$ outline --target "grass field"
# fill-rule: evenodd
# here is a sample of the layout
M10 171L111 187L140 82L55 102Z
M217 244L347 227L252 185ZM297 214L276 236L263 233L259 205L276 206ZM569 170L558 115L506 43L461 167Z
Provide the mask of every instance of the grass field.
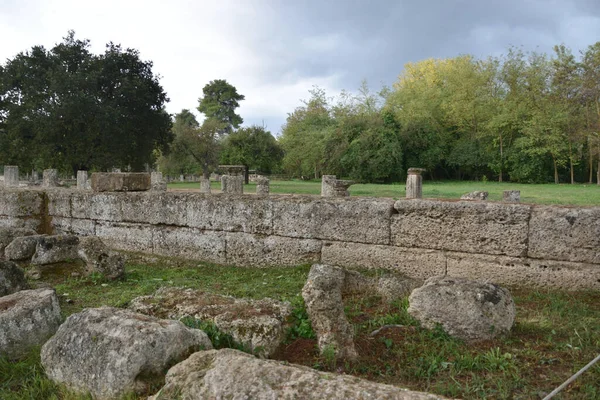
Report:
M318 355L315 337L310 325L300 293L308 274L309 266L278 268L237 268L181 260L132 258L126 267L126 280L109 283L98 276L79 278L52 276L43 279L56 288L62 310L65 317L84 308L104 305L124 307L135 297L152 293L161 286L184 286L227 295L255 298L270 297L291 302L294 311L286 342L273 358L306 365L320 370L342 372L384 383L465 399L522 399L541 398L596 356L600 345L600 292L567 293L554 291L513 289L517 310L516 325L509 336L471 346L450 337L441 330L430 331L420 328L418 322L407 313L408 298L400 298L391 304L383 303L379 297L358 296L346 299L346 314L355 328L359 360L354 363L337 363L332 357ZM46 378L39 360L39 348L21 360L0 359L0 400L49 399L81 400L89 398L71 394ZM596 365L572 384L557 399L600 399L600 365ZM372 337L370 333L383 325L400 324L400 328L384 330ZM139 399L132 395L126 399Z
M583 184L524 184L489 182L457 181L425 181L423 185L423 196L427 198L448 199L459 199L461 195L477 190L489 191L489 201L501 201L503 190L521 190L521 202L525 203L594 206L600 205L600 186ZM404 184L357 184L350 187L351 196L402 198L406 195ZM292 180L290 181L272 181L270 185L271 194L297 194L320 195L321 181L308 181ZM168 189L179 190L199 189L199 183L170 183ZM256 189L252 182L243 189L247 193L254 193ZM215 190L220 190L220 182L212 182L211 187Z

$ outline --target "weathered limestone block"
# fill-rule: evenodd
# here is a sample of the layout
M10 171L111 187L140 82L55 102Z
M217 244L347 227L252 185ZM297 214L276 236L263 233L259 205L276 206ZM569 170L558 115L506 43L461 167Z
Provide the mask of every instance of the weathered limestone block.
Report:
M256 180L256 194L260 196L265 196L269 195L270 191L270 180L266 177L262 176L258 176Z
M153 233L155 229L152 225L144 224L119 223L109 222L98 222L95 228L96 236L103 240L110 248L127 251L152 253L153 249Z
M29 236L16 237L4 250L5 257L7 260L18 261L30 260L32 258L36 251L37 246L46 235L31 235Z
M425 169L419 168L409 168L408 171L406 186L406 199L418 199L422 198L422 177L421 173L425 171Z
M77 251L79 243L79 239L77 236L69 235L54 235L50 236L41 236L37 242L35 252L31 260L31 264L36 265L44 265L58 263L71 262L79 258L78 257Z
M151 189L152 191L163 192L167 191L167 183L163 178L162 172L151 172Z
M96 224L94 220L86 219L65 218L59 217L53 217L51 222L53 231L57 234L63 234L83 236L91 236L95 235L95 226Z
M200 330L187 328L180 321L162 320L127 310L105 307L93 309L86 309L79 313L71 315L60 327L55 335L43 346L41 354L42 363L49 378L55 382L63 384L77 392L90 393L94 399L112 399L119 398L129 392L142 392L157 379L161 379L166 367L184 359L191 353L200 349L211 349L212 345L206 334Z
M312 326L317 336L319 348L322 354L332 348L335 353L336 358L354 360L358 355L354 343L354 336L353 327L348 321L344 313L344 305L342 299L345 277L345 272L341 268L318 264L314 264L311 268L305 285L301 291Z
M209 179L202 177L200 180L200 193L206 194L210 194L211 192L211 184L210 179Z
M321 197L349 197L350 195L348 188L355 183L354 181L338 180L335 175L322 175Z
M229 175L223 175L221 178L221 187L222 193L231 194L243 194L244 176L238 175L231 176Z
M4 257L5 248L16 238L18 237L35 235L36 233L33 229L26 228L0 227L0 259Z
M139 297L131 301L129 308L134 311L160 318L178 319L189 316L199 320L212 322L219 330L232 336L234 340L246 346L251 350L262 356L268 357L278 348L285 338L286 321L291 316L291 309L290 304L266 298L261 300L243 299L203 292L198 290L168 287L164 287L158 290L154 295Z
M24 273L14 262L6 261L0 261L0 297L9 295L28 288L29 287ZM1 313L1 306L0 311Z
M23 290L0 298L0 354L13 358L17 358L26 354L31 348L42 345L47 339L55 333L61 323L61 317L58 299L53 289L38 289L36 290Z
M484 201L488 199L489 193L486 191L474 191L469 193L465 194L460 197L461 200L480 200Z
M394 201L390 199L361 198L345 199L282 196L271 196L272 201L273 225L273 234L289 237L295 237L377 244L389 244L390 234L389 223L393 210Z
M515 256L525 256L527 252L528 232L528 223L531 211L531 207L524 205L460 201L454 202L429 200L415 201L398 200L394 206L399 214L392 216L391 231L392 243L398 246L407 247L415 247L485 254L493 254Z
M520 191L518 190L508 190L503 192L503 200L504 202L508 202L519 203L520 201Z
M320 257L321 245L321 241L310 239L301 239L273 236L266 236L241 233L226 233L226 256L227 264L242 266L292 266L303 264L318 262Z
M91 189L91 185L88 178L88 171L81 170L77 170L77 189L80 190L87 190Z
M569 291L588 290L600 290L600 269L597 264L589 264L564 261L540 260L538 259L483 255L464 253L447 253L447 272L449 276L478 280L489 280L498 284L516 287L539 288L550 288Z
M42 209L43 203L43 197L41 192L30 190L21 190L14 188L3 188L0 192L0 216L15 217L38 218Z
M5 165L4 168L4 186L7 187L18 187L19 185L19 170L18 166L11 166Z
M560 260L600 264L600 207L583 208L543 207L538 206L533 208L531 219L529 225L529 247L528 256L534 258Z
M222 349L194 353L186 360L172 367L167 373L166 384L151 400L200 399L242 399L265 400L279 399L330 400L356 400L379 399L414 400L434 400L443 398L435 395L405 389L361 379L352 376L321 372L302 366L289 364L272 360L258 359L248 354L232 349Z
M429 329L434 329L437 324L441 324L445 331L450 335L469 342L489 340L509 332L513 325L515 317L515 304L509 291L496 285L446 276L429 278L423 287L414 290L409 297L409 304L408 313L420 321L422 326Z
M415 289L423 285L423 280L418 279L414 279L392 275L386 275L377 279L375 283L375 290L383 299L385 301L390 303L396 300L407 296Z
M107 278L113 280L122 278L125 273L124 265L125 261L122 255L109 249L98 237L82 237L79 241L79 245L77 251L78 256L86 263L86 272L91 273L98 272L102 274Z
M43 172L43 178L42 187L48 188L57 187L58 187L58 171L55 169L45 169Z
M446 258L441 251L425 249L417 249L389 246L342 242L324 242L321 255L321 262L325 264L347 267L355 267L379 269L386 269L416 279L426 279L433 276L445 275Z
M71 212L71 217L73 218L120 222L124 220L122 207L130 201L130 193L97 193L75 192L70 192Z
M45 193L48 200L47 206L48 208L48 214L53 217L65 217L69 218L72 214L71 207L71 200L73 192L69 190L50 190Z
M151 190L151 179L150 174L146 173L93 173L91 180L91 187L94 192L114 192L143 191Z
M205 231L194 228L176 227L155 227L152 235L153 253L166 256L176 257L199 260L221 264L227 264L225 250L226 246L225 235L223 232Z

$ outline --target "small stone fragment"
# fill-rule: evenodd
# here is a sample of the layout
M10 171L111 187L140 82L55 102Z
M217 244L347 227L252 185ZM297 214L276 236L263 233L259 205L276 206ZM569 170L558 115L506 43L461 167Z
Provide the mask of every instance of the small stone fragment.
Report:
M8 295L29 288L23 270L17 266L14 262L8 261L0 261L0 297Z

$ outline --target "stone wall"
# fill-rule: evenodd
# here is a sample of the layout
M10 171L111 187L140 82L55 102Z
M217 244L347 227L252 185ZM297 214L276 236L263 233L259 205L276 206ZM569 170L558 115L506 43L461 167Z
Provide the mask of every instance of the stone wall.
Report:
M581 208L485 202L417 200L399 200L368 198L325 198L314 196L209 195L196 193L156 192L121 193L110 192L94 193L62 189L40 190L6 188L0 191L0 226L28 226L43 232L53 231L98 236L117 249L143 252L245 266L292 265L318 262L336 265L391 269L419 279L442 274L488 280L500 284L568 289L600 289L600 207Z

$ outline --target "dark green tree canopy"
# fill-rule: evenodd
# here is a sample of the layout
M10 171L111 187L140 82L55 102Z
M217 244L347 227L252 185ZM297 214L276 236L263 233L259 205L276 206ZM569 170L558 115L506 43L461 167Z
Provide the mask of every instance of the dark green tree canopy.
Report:
M197 109L206 116L206 120L213 120L222 125L222 133L231 133L233 128L237 128L243 123L243 119L234 111L239 107L239 102L245 99L244 95L238 94L237 89L226 81L218 79L210 82L203 87L203 97L199 97L199 105Z
M235 164L244 165L249 169L254 169L264 173L270 173L278 169L283 155L283 151L271 133L263 127L254 125L255 126L241 128L228 135L223 141L220 160L224 164Z
M63 41L49 50L39 46L17 55L0 68L0 164L16 164L26 169L58 168L64 171L89 170L105 170L115 167L138 170L154 162L156 149L166 149L172 138L170 117L163 109L168 99L152 70L152 62L140 60L139 51L108 43L104 54L96 55L89 53L89 40L77 40L72 30Z

